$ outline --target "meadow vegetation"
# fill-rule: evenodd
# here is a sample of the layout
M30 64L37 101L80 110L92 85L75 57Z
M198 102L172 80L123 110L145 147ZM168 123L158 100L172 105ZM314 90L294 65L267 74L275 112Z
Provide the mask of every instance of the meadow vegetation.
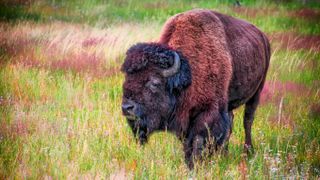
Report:
M45 178L92 178L178 179L195 178L199 179L278 178L319 178L320 172L320 4L311 0L304 4L300 1L259 1L243 0L241 8L233 5L234 1L174 0L164 1L130 0L126 1L98 0L82 2L74 0L66 1L60 0L0 1L0 178L32 179ZM242 108L235 111L234 128L227 156L216 154L201 164L197 164L195 171L189 171L185 163L181 144L175 136L166 132L154 134L146 146L137 144L120 110L122 91L123 75L119 70L127 49L136 42L156 41L165 20L172 15L193 8L208 8L250 21L267 34L272 44L271 65L253 127L253 141L255 148L255 154L249 158L243 153L244 133L242 120L243 114Z

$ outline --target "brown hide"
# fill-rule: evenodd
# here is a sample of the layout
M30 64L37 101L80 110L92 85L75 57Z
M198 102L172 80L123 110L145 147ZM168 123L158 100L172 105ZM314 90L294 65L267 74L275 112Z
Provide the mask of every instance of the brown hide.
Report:
M192 85L182 93L179 100L180 104L177 108L176 120L182 131L186 131L190 124L190 119L200 112L209 112L201 114L200 121L194 124L199 131L203 130L205 124L219 123L214 121L220 118L213 118L218 116L219 111L224 111L228 105L230 111L247 102L255 93L264 81L268 67L270 55L270 49L267 37L254 26L245 21L241 20L212 11L198 9L175 15L167 21L161 34L159 42L179 51L188 59L191 68L192 78Z

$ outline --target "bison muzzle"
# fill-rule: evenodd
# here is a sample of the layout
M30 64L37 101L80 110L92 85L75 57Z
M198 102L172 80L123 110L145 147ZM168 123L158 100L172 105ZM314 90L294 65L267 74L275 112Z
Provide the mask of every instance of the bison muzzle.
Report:
M260 93L264 84L270 60L270 43L264 34L254 26L248 22L212 11L198 9L175 15L167 21L157 42L139 43L133 46L127 51L125 60L122 66L122 71L125 75L125 81L123 85L123 91L122 110L127 119L128 123L137 139L143 144L147 142L149 136L154 132L164 130L175 133L183 143L186 161L190 168L193 168L194 160L202 158L205 151L211 153L227 145L232 130L233 118L232 110L245 104L244 122L245 134L245 151L252 151L251 132L251 127L259 100Z

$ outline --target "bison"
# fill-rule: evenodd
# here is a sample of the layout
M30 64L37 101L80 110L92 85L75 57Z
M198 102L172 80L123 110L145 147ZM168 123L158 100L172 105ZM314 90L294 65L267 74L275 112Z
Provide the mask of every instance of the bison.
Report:
M123 88L122 110L134 134L142 145L153 132L164 130L175 133L183 143L186 161L190 168L193 168L194 160L203 157L203 149L209 149L208 153L213 152L227 144L232 131L233 117L232 111L245 103L244 123L245 133L245 150L252 151L251 129L260 94L264 84L270 60L270 45L266 36L252 24L214 11L198 9L178 14L172 17L167 21L157 42L139 43L133 46L127 51L125 59L121 69L125 76Z

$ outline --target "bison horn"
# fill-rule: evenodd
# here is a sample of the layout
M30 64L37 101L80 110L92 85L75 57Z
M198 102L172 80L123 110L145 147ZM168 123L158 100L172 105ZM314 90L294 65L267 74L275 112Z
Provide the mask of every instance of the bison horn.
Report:
M163 71L162 70L162 74L164 77L168 77L173 75L177 73L180 68L181 64L181 63L179 55L175 52L174 53L174 64L170 68Z

